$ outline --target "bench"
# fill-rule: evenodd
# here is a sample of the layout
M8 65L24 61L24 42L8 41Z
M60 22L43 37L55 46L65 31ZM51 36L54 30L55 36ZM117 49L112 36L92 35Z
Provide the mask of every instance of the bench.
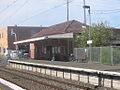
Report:
M82 61L83 63L86 59L86 57L84 56L77 56L76 58L77 62Z

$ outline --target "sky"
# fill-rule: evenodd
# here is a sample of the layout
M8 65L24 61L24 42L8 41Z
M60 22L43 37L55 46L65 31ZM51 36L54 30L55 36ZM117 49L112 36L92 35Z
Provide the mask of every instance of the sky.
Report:
M15 26L13 25L24 26L50 26L56 24L61 23L66 21L66 0L0 0L0 28L3 28L10 25ZM91 8L91 19L92 23L94 23L107 22L108 23L110 27L120 28L120 0L86 0L86 5L89 5ZM75 20L79 21L83 23L84 22L83 5L83 0L68 0L72 2L70 2L70 17L69 15L70 20ZM87 25L89 20L89 19L87 10L86 9L87 17Z

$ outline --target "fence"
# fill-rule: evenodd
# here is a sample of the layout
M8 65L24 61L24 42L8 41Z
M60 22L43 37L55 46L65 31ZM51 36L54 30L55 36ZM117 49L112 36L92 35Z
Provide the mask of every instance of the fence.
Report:
M120 64L120 47L114 46L110 46L108 47L92 47L91 50L91 57L93 64L95 61L95 63L110 64L114 65L119 64ZM79 61L83 60L82 61L90 62L90 48L74 48L74 53L75 59L79 60Z

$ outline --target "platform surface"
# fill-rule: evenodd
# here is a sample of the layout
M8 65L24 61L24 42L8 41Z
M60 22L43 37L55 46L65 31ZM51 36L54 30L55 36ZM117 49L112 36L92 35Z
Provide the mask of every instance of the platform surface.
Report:
M106 65L95 63L85 63L71 62L66 62L54 61L40 60L15 60L18 61L30 62L35 63L45 64L52 65L57 65L64 66L73 67L80 68L91 69L105 71L109 71L116 72L120 72L120 66L118 66Z
M0 83L0 90L14 90L12 89L7 86Z

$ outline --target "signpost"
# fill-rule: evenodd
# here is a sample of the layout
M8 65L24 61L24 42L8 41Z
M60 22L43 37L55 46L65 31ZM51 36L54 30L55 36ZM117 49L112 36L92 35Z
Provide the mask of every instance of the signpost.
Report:
M90 44L92 44L92 40L88 40L87 42L88 46Z
M91 50L92 40L88 40L87 43L89 46L89 53L90 63L92 61L91 57L92 55L91 54Z

